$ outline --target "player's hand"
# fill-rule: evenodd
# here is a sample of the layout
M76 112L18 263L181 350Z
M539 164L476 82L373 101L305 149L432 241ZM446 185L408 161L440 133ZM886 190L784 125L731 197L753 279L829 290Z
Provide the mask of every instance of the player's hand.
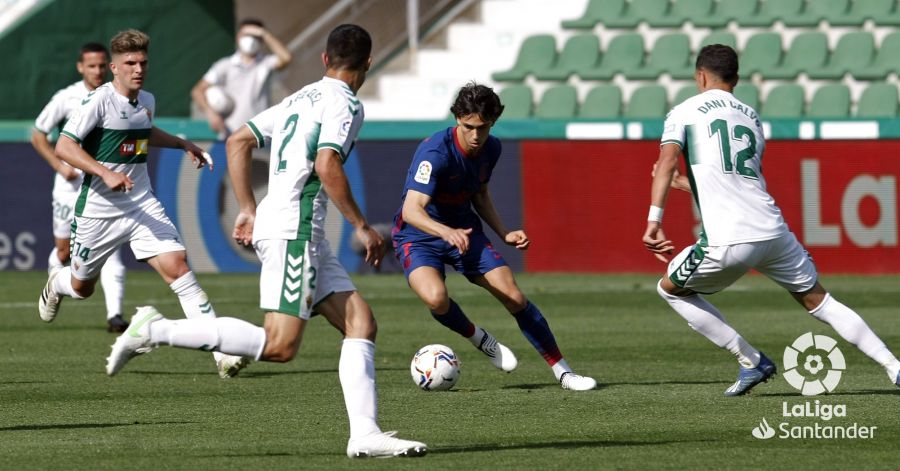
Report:
M67 181L71 181L79 177L79 172L74 168L68 165L61 164L57 170L57 173L61 176Z
M674 245L671 240L667 239L659 223L655 221L648 221L647 228L643 236L643 241L645 246L649 251L653 252L655 257L659 260L667 263L670 257L674 252Z
M356 235L365 249L365 262L376 268L380 267L380 263L385 254L385 242L380 233L368 225L365 225L356 229Z
M128 192L133 188L134 182L126 175L119 172L106 172L102 178L107 187L113 191L120 192Z
M241 28L246 35L254 36L258 38L262 38L267 32L264 28L256 25L245 25Z
M205 165L209 166L211 172L213 168L213 162L211 156L201 148L190 141L184 140L184 151L191 156L192 162L198 170Z
M456 247L461 255L467 251L469 247L469 236L472 231L471 227L467 229L451 229L446 233L442 235L442 239L454 247Z
M241 211L236 217L232 236L236 242L244 246L252 246L252 238L255 219L255 215Z
M526 250L530 245L530 241L528 238L526 233L522 230L516 230L510 232L505 235L504 240L507 245L513 246L517 249L522 250Z

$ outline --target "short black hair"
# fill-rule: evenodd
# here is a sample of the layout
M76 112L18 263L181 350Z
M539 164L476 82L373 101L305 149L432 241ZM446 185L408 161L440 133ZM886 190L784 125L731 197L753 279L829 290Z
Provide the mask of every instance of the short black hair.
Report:
M78 62L80 62L84 59L84 55L90 53L95 53L100 52L104 53L108 59L110 55L107 49L103 44L96 42L90 42L84 44L81 48L79 53Z
M737 83L739 66L737 54L730 46L719 44L712 44L706 46L701 49L697 57L696 64L696 69L702 69L711 72L722 80L728 83L733 84Z
M265 27L264 26L264 23L260 20L256 18L245 18L240 21L238 25L238 29L239 29L244 26L249 25L257 26L261 28Z
M496 122L501 115L505 107L501 103L499 96L491 88L472 81L461 88L450 110L454 117L459 118L474 114L480 115L483 120L490 122Z
M331 31L327 39L326 50L329 60L329 67L336 69L362 70L371 56L372 44L371 36L364 28L354 24L342 24Z

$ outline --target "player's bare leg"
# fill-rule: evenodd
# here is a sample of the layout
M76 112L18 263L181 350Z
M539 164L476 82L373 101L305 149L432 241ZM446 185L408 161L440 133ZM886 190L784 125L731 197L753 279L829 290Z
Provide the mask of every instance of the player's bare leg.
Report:
M412 271L408 277L409 285L429 309L433 316L438 322L469 340L473 345L489 357L492 364L499 369L509 372L513 371L517 365L517 360L512 351L497 341L495 337L482 328L474 324L454 301L449 297L442 274L434 268L429 266L421 266Z

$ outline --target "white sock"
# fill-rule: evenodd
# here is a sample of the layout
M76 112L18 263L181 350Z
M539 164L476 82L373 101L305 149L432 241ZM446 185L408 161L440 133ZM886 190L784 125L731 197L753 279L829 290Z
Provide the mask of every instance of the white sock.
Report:
M874 361L884 367L892 382L896 381L898 373L900 373L900 363L882 341L856 312L833 298L827 293L825 298L821 304L810 312L815 318L830 325L842 338L852 344Z
M564 373L571 373L572 370L564 359L561 359L551 367L552 370L558 382Z
M206 294L200 286L193 272L191 270L174 281L169 285L172 290L178 297L185 316L190 319L201 317L215 317L216 314Z
M750 368L755 367L759 361L759 352L745 341L725 320L721 313L711 304L699 295L695 294L690 296L682 297L672 295L663 290L661 284L657 283L657 292L674 310L688 322L689 326L721 348L729 350L736 356L741 365Z
M76 292L72 286L71 281L71 270L69 266L64 266L58 273L54 280L53 286L52 287L55 292L61 295L71 297L75 299L83 299L83 297Z
M101 272L100 280L104 294L107 311L107 319L123 314L122 305L124 296L125 284L125 274L126 270L121 260L120 250L116 249L103 265Z
M356 438L381 431L376 421L377 411L377 397L375 383L375 375L374 358L375 344L369 340L356 338L344 338L339 363L339 376L350 424L350 438Z
M55 269L59 269L65 266L59 258L58 254L58 250L55 246L50 253L48 260L48 273Z
M152 343L156 345L168 345L176 347L218 352L251 358L258 360L265 346L266 340L265 330L241 319L225 317L221 318L201 317L201 318L172 320L168 319L160 319L150 324L150 338Z
M482 339L487 333L486 331L476 325L474 334L466 339L471 342L470 343L477 348L480 347Z

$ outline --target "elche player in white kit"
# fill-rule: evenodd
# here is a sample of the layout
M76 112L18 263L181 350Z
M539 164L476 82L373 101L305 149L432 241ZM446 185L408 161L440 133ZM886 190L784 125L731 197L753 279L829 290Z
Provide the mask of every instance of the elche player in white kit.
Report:
M306 325L313 314L321 314L344 335L338 372L350 425L350 436L345 453L352 458L368 457L421 456L428 450L424 443L396 438L393 432L383 432L378 425L374 359L376 324L371 310L329 247L323 229L329 198L352 225L366 252L366 262L378 266L384 254L384 239L367 223L351 192L343 165L351 152L364 119L363 106L356 95L371 64L371 37L357 25L340 25L329 34L323 60L326 70L324 79L307 86L251 119L227 140L229 174L240 211L235 223L234 237L240 244L253 245L262 263L260 279L260 306L266 313L263 328L236 318L169 320L151 306L140 308L133 318L132 326L117 340L107 364L108 375L116 374L130 359L162 345L220 352L274 362L290 362L298 351ZM268 192L258 207L251 188L251 149L263 146L271 138Z
M33 147L55 172L52 194L54 248L48 258L48 272L60 269L70 262L70 248L71 226L74 219L74 206L83 181L83 171L67 164L56 155L49 137L55 129L60 131L87 95L103 83L108 69L109 56L106 47L98 43L87 43L81 47L76 67L82 79L55 93L36 119L31 139ZM122 315L122 305L125 283L125 267L121 260L120 250L116 250L109 256L101 271L100 279L104 294L107 312L107 331L122 333L129 325Z
M892 382L900 386L900 363L858 314L832 297L819 282L815 265L807 252L788 228L773 198L767 193L761 163L765 142L759 117L754 109L736 99L732 93L738 79L738 60L733 48L718 44L704 47L697 57L695 78L700 93L675 107L666 118L659 159L655 165L647 227L643 237L644 246L664 262L675 248L662 231L662 215L670 186L692 193L702 218L702 232L697 243L686 248L669 262L667 274L657 285L658 294L698 332L720 347L734 354L740 364L738 380L724 392L726 396L743 395L776 373L776 366L769 358L751 345L727 323L721 313L700 295L716 293L728 287L753 268L782 286L815 318L830 325L842 337L884 368ZM676 169L678 158L684 155L687 175L680 175Z
M140 31L128 30L117 34L110 42L112 81L97 88L86 96L66 124L57 143L56 152L67 163L86 172L74 206L75 217L72 225L71 264L51 273L39 300L39 316L47 323L56 319L63 296L82 300L92 295L103 264L122 244L129 243L136 259L146 262L157 271L177 296L186 317L215 318L215 311L187 263L185 250L178 232L153 194L146 164L150 146L185 149L199 169L206 163L204 151L189 141L169 135L151 124L155 109L154 95L142 90L148 64L149 37ZM247 363L247 359L214 353L220 376L233 376Z

